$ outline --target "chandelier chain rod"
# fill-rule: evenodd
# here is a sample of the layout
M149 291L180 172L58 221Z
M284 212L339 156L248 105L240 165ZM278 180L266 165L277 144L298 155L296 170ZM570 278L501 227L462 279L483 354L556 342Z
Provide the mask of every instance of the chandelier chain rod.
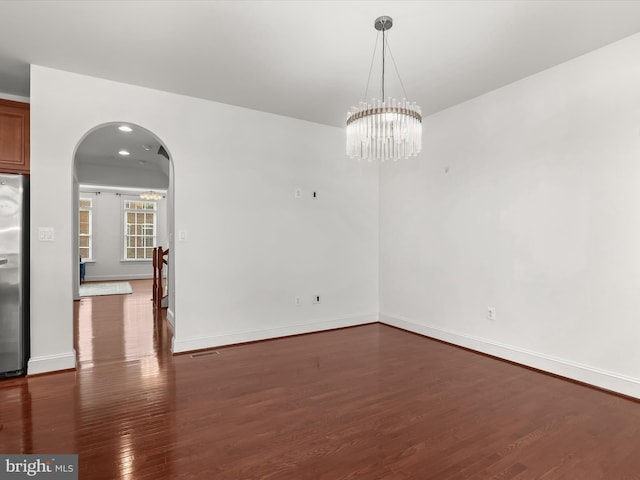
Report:
M382 94L381 98L384 103L385 101L385 57L386 43L386 39L385 34L386 30L383 25L382 32L383 41L382 50Z
M363 101L366 101L367 99L368 90L370 83L371 76L375 59L375 55L379 38L379 31L376 37L376 41L375 43L371 61L367 82L364 95L363 97Z
M388 45L388 37L386 41L388 49L388 50L390 54L395 71L398 78L404 94L405 98L408 98L404 84L398 70L397 65L393 56L391 49Z

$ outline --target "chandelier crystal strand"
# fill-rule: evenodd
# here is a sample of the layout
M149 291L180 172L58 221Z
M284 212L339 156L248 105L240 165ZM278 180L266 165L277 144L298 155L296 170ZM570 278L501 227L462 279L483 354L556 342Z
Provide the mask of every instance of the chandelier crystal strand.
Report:
M409 103L404 99L400 102L389 97L385 103L377 99L371 104L360 102L359 106L352 109L347 118L347 155L353 158L366 159L370 161L374 159L385 160L395 160L416 156L421 150L422 117L420 107L413 103Z

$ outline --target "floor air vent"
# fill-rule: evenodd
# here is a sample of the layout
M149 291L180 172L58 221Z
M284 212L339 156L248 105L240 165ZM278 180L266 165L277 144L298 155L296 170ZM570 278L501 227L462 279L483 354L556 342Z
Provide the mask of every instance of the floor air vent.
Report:
M218 355L219 355L219 352L217 351L205 351L207 352L203 352L195 353L190 355L191 358L196 358L205 356Z

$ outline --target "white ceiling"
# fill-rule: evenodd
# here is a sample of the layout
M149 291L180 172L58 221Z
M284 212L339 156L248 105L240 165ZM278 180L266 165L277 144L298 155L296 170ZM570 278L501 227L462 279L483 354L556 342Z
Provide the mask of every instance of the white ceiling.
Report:
M591 0L509 1L181 1L45 1L0 0L0 92L28 97L28 64L32 63L203 98L342 127L349 107L362 100L376 37L373 22L378 15L390 15L395 21L388 40L410 99L418 102L427 115L530 75L640 31L640 1ZM388 68L387 93L403 97L392 70ZM379 73L373 77L369 97L379 88Z
M128 168L132 167L147 170L155 170L165 176L168 183L169 175L169 160L158 153L161 144L152 133L141 127L127 124L133 131L124 133L117 128L123 124L110 124L98 128L87 135L80 144L76 152L76 164L88 164L108 166L112 168ZM129 151L129 156L122 156L118 152L122 150ZM81 177L80 182L86 182Z

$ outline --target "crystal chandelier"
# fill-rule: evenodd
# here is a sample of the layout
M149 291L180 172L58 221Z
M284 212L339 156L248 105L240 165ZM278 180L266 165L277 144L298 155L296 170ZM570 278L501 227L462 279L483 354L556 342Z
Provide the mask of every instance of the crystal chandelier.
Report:
M388 48L386 34L393 24L392 17L383 16L376 19L374 25L375 29L382 32L383 39L382 54L382 100L373 99L372 103L360 102L358 106L351 109L347 116L347 133L346 154L352 158L372 160L395 160L416 156L422 149L422 119L420 107L414 103L409 102L404 98L400 101L388 97L385 101L385 52ZM393 56L389 50L392 60L397 73ZM366 99L369 80L364 94Z
M144 200L158 200L164 197L161 193L150 190L150 191L139 193L139 197Z

